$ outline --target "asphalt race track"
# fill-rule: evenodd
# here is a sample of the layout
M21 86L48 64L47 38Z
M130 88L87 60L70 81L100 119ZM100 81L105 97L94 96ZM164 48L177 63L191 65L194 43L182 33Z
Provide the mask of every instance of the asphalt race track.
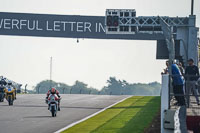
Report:
M61 107L61 111L57 113L57 117L52 118L49 110L47 110L47 105L44 100L45 96L44 94L27 94L25 95L17 95L17 100L15 101L13 106L9 106L6 100L2 103L0 103L0 133L52 133L66 126L100 110L110 105L123 99L128 96L117 96L97 95L78 95L74 94L68 95L62 95Z

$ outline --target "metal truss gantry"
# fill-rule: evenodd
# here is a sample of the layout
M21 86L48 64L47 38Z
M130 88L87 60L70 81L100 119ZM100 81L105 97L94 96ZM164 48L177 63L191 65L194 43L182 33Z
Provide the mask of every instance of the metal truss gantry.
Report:
M174 32L176 32L176 28L179 27L189 26L189 18L187 17L175 17L161 16L163 17L155 16L142 16L136 17L136 13L134 9L130 10L120 9L107 9L106 12L106 16L111 16L116 16L118 21L118 24L116 25L112 25L110 26L106 25L106 33L109 34L128 34L147 33L151 34L155 33L159 33L163 34L163 33L160 22L160 18L167 24L170 26L174 27ZM106 17L106 22L108 21Z

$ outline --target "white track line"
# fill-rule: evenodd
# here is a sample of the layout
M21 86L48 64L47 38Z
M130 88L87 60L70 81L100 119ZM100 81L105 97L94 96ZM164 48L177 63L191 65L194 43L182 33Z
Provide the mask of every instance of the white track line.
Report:
M121 102L122 102L127 99L133 96L129 96L125 98L107 107L106 107L99 111L84 118L80 120L70 124L71 125L68 125L65 127L53 133L61 133L61 132L66 130L67 129L80 123L98 114L113 106Z

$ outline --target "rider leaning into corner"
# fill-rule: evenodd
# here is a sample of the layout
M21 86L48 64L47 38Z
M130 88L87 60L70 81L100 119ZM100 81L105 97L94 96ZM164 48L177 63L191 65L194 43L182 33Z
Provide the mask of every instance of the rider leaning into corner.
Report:
M50 89L47 93L46 102L47 102L50 95L52 94L56 94L58 97L58 111L60 111L60 102L61 96L59 95L59 91L55 88L54 87ZM48 108L49 110L49 105Z

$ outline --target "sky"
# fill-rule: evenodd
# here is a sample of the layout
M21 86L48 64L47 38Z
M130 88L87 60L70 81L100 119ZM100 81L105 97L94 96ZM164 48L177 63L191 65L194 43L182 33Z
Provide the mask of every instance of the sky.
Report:
M19 83L28 84L29 89L38 83L43 80L49 79L50 71L50 57L53 57L53 72L52 79L57 82L62 82L71 85L77 80L87 83L89 87L93 87L100 89L106 85L106 81L111 75L119 79L123 79L131 83L147 83L156 81L161 82L161 72L165 67L165 62L162 60L156 60L156 41L116 40L80 39L78 44L76 39L64 38L53 38L31 37L7 36L0 36L0 62L1 60L0 74ZM175 17L173 16L185 17L190 14L191 0L112 0L72 0L74 1L65 0L0 0L0 12L36 13L45 14L77 15L86 15L105 16L105 9L136 9L137 16L166 16ZM199 0L195 0L195 5L194 12L197 16L197 26L200 27L200 7L199 9L200 2Z

